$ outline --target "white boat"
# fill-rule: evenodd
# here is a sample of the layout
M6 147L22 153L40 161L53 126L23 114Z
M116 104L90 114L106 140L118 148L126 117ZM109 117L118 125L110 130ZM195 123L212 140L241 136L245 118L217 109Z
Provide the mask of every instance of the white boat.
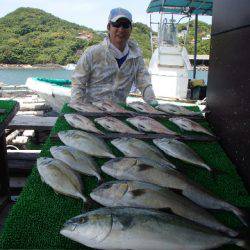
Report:
M71 81L62 79L55 79L37 78L33 78L29 77L26 81L26 86L31 90L35 92L42 98L51 106L53 110L59 112L65 103L70 101L71 91Z
M65 65L67 66L63 66L64 69L69 70L75 70L76 64L71 64L73 63L69 64Z
M151 81L156 97L160 98L162 97L167 98L165 97L179 98L183 99L187 98L188 84L188 71L192 69L186 48L179 45L177 35L177 26L172 18L168 24L166 17L165 19L162 13L161 20L158 26L158 46L153 53L149 65L149 72L151 75Z
M26 86L31 90L35 92L42 98L46 101L47 104L51 106L54 111L60 112L64 104L69 102L70 101L71 91L71 80L59 79L36 78L29 77L26 81ZM143 101L142 97L138 95L131 93L127 98L126 103L130 103L134 101ZM161 103L166 103L174 101L172 100L174 99L161 98L157 98L158 102ZM193 105L190 102L184 103L180 100L179 104L182 105ZM178 102L174 103L178 105Z

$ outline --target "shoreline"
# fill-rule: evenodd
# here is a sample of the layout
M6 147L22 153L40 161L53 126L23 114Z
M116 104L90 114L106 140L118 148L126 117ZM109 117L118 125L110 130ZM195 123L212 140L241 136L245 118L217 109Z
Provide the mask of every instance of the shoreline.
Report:
M34 65L26 64L0 64L0 69L64 69L65 66L64 65L54 64L43 64L45 65L41 64Z
M51 64L39 64L35 65L25 64L0 64L0 70L3 69L64 69L68 66L67 65ZM197 65L196 69L199 70L204 71L208 71L209 67L204 65Z

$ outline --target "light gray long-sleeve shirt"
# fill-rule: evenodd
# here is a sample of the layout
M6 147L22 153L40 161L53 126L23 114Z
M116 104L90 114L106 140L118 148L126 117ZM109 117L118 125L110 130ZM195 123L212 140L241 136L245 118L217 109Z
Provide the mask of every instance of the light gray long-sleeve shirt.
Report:
M109 47L109 42L106 37L102 43L89 47L83 54L78 62L72 77L71 102L89 102L103 100L111 100L115 102L125 103L134 81L136 87L140 90L145 101L150 102L156 98L152 89L151 80L150 76L145 66L141 52L138 46L134 41L128 40L129 52L127 58L120 68L119 68L116 60L112 52Z

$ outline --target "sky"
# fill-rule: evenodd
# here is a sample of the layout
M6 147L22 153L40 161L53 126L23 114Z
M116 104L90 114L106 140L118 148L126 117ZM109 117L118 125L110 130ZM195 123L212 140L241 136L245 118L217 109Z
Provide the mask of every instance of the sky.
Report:
M128 9L132 13L134 22L140 22L148 25L149 27L150 21L150 15L146 13L146 9L150 2L150 0L92 0L0 0L0 18L20 7L27 7L38 8L43 10L65 20L85 26L91 28L95 30L106 30L107 21L109 13L112 8L121 7ZM211 24L211 17L199 17L199 20L206 22ZM160 14L152 14L152 22L158 22ZM189 20L186 17L184 20L185 21ZM157 27L153 27L154 29Z

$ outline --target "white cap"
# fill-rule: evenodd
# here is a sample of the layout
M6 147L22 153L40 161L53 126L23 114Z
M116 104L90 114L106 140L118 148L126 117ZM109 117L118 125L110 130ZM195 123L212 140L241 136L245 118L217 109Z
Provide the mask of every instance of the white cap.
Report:
M119 19L121 18L125 18L129 20L132 24L132 15L128 10L121 8L116 8L111 10L109 16L108 21L115 22Z

